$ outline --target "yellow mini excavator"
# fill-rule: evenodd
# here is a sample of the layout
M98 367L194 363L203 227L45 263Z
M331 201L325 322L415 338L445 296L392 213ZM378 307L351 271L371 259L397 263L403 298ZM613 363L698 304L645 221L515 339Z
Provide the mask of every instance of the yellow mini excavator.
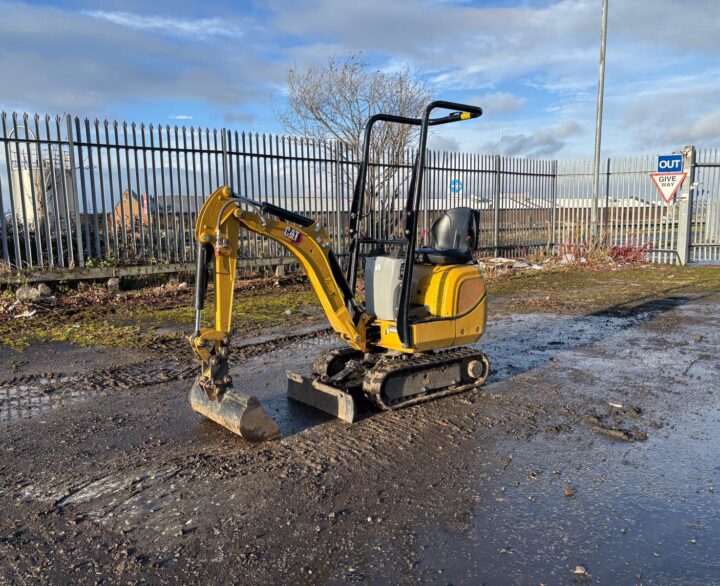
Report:
M486 322L486 294L479 267L473 261L479 226L479 212L464 207L447 210L434 223L430 231L434 246L418 248L418 216L423 184L428 127L479 117L481 108L437 100L428 105L420 119L378 113L368 119L364 133L364 151L349 213L349 249L346 273L341 268L324 227L318 221L277 206L234 193L230 187L221 187L205 202L197 218L197 263L194 334L189 338L193 349L202 362L202 371L189 394L192 408L250 441L261 441L279 436L277 427L256 398L234 391L228 365L234 285L241 227L269 238L288 248L302 265L330 323L346 345L316 359L311 378L288 372L288 396L352 422L356 398L364 397L381 409L395 409L479 387L489 375L489 361L483 352L463 345L475 343L484 333ZM398 238L367 238L361 229L373 124L380 122L420 126L419 145ZM211 261L214 265L215 327L202 327L201 320ZM365 302L361 303L355 296L358 268L364 258ZM430 117L437 109L451 111L442 117Z

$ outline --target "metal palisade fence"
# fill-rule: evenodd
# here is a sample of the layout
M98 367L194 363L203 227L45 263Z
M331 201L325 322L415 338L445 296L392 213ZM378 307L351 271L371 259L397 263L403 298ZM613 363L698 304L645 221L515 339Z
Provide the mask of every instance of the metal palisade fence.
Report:
M0 114L0 258L6 273L58 270L71 276L72 269L108 266L156 266L194 262L194 222L205 198L220 185L230 184L236 191L318 219L326 226L339 255L346 251L347 214L359 163L349 148L337 142L288 136L83 119L70 116L54 117ZM443 211L458 205L481 210L480 245L482 254L516 256L541 249L563 252L589 246L592 179L592 162L536 160L467 153L429 151L421 215L426 243L432 221ZM649 260L672 263L720 261L720 158L717 150L685 149L687 178L678 197L665 204L648 178L656 159L650 156L606 159L602 171L601 224L605 244L646 248ZM361 227L368 235L392 237L399 230L415 153L409 150L399 161L377 160L372 163L376 178ZM268 264L287 255L283 246L246 232L241 233L240 259Z
M691 175L691 181L694 188L690 190L691 198L691 207L689 221L688 245L689 261L694 262L705 262L716 263L720 262L720 149L698 149Z

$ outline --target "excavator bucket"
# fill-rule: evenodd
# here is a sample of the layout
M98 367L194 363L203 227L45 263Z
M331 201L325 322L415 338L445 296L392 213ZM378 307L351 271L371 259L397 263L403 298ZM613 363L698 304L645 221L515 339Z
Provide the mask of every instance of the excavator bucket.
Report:
M240 393L231 388L227 390L217 399L210 399L205 392L196 382L190 392L190 402L192 409L251 442L260 442L280 438L280 433L276 423L265 411L257 397Z

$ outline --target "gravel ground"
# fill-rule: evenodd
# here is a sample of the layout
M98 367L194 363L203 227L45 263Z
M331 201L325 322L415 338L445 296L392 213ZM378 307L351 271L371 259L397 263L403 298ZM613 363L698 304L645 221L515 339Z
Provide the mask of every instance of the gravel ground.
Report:
M532 584L597 583L711 584L720 582L720 499L718 422L720 418L720 292L671 295L632 306L585 315L493 312L481 346L490 356L494 373L482 389L391 413L370 412L350 426L285 399L284 370L309 371L314 356L337 345L337 339L319 327L295 328L288 336L248 339L234 350L233 376L237 386L257 394L281 426L282 440L253 446L190 411L186 397L196 369L181 357L159 351L78 349L65 343L34 344L25 354L0 353L6 375L0 386L0 582L207 583L343 583Z

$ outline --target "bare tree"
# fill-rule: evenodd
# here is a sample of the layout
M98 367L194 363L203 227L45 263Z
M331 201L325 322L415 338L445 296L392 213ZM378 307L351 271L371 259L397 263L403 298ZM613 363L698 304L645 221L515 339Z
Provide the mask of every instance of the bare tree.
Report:
M290 68L287 75L288 96L286 108L278 113L278 118L287 131L315 139L334 139L347 147L351 160L360 161L362 154L362 140L365 121L369 116L380 112L417 118L430 98L430 90L417 71L406 66L389 73L373 69L361 53L350 53L343 61L333 56L326 64L301 70L296 65ZM396 124L378 123L374 129L370 150L372 161L382 161L384 165L369 167L367 186L367 194L379 193L397 172L397 165L404 161L407 149L417 132L417 127ZM348 170L350 165L342 165Z

